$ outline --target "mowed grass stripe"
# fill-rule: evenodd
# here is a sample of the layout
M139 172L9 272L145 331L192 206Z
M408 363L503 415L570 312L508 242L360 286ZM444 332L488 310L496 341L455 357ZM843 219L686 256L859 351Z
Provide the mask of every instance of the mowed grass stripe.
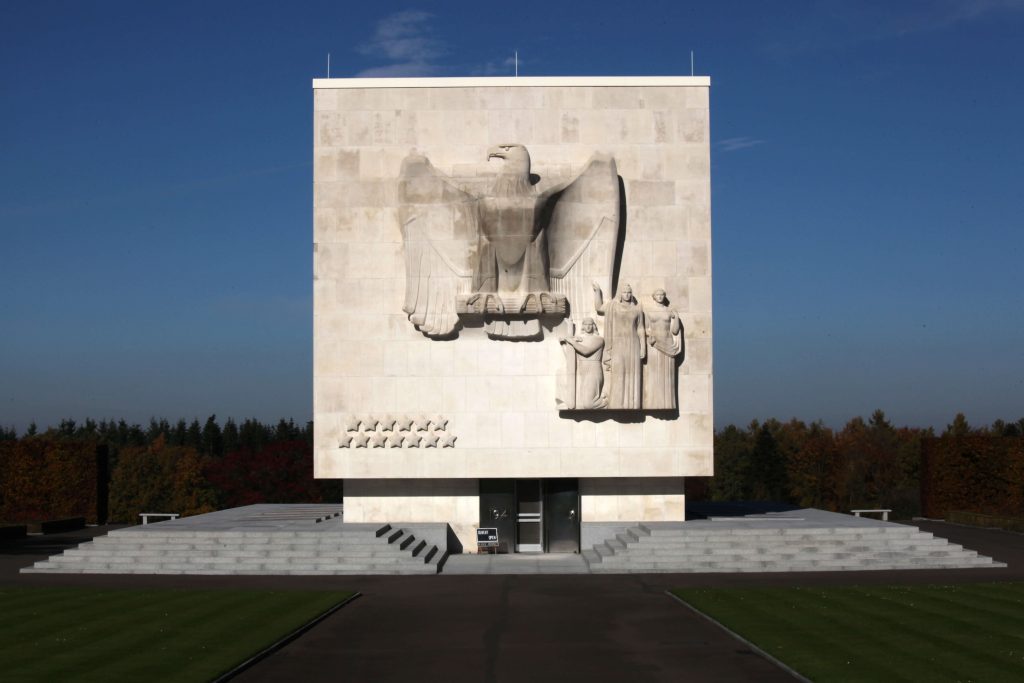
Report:
M10 661L14 668L29 663L41 648L49 649L56 666L66 659L73 659L78 666L89 668L103 664L104 648L93 647L106 640L116 638L120 649L130 653L136 645L147 645L159 623L153 616L180 608L180 596L173 591L104 591L88 596L70 588L45 598L40 606L44 609L27 622L29 633L14 631L11 638L31 646L11 654Z
M839 628L841 616L835 602L820 600L804 593L789 597L768 589L741 591L746 595L728 596L715 596L715 601L725 597L724 610L707 610L702 602L691 603L750 640L769 653L803 673L813 666L821 652L828 652L831 659L846 666L859 660L866 650L885 646L884 638L871 629L863 629L858 626ZM868 660L860 664L868 680L883 680L891 682L920 680L921 671L931 672L933 664L923 657L915 665L916 675L907 678L903 669L894 670L881 660ZM729 618L747 617L753 611L757 617L746 627L750 632L734 627ZM814 648L802 648L803 643L814 643ZM777 627L781 619L785 624L784 630ZM751 633L761 634L759 638L752 637Z
M866 635L868 639L883 649L889 647L889 640L895 633L903 640L905 656L899 668L886 667L887 677L899 675L909 658L914 664L914 676L919 680L923 669L933 676L949 675L956 671L955 680L976 680L981 671L1001 676L1007 673L1003 660L987 648L965 647L984 626L968 623L958 617L959 610L939 609L930 594L919 594L912 604L899 604L874 590L847 589L831 593L831 598L844 613L839 622L845 631ZM883 662L892 662L887 658L882 658ZM889 634L881 638L877 634Z
M688 589L675 591L677 595L810 678L833 681L905 680L1024 681L1024 584L1001 583L972 585L814 589Z
M828 653L828 657L843 668L856 667L863 677L849 680L916 681L927 677L926 673L934 673L932 663L926 660L918 662L909 677L906 670L893 669L880 659L861 660L865 652L886 644L882 638L858 628L841 628L835 603L812 598L805 594L786 596L770 590L729 591L739 595L720 595L714 590L708 598L715 607L710 610L707 602L682 596L693 604L796 670L811 677L821 653ZM746 619L752 610L758 617L743 626L737 626L737 619ZM780 621L786 625L779 629Z
M0 592L0 678L6 681L50 681L57 680L94 681L140 680L153 681L200 681L215 678L347 598L351 593L298 591L125 590L53 589L39 588Z
M888 657L878 657L869 662L873 676L883 676L888 680L920 680L925 677L950 677L956 680L978 680L977 676L982 670L1003 676L999 663L982 651L962 648L963 632L959 630L960 640L944 635L956 620L948 616L943 617L946 621L942 630L935 629L935 614L923 613L919 606L929 603L927 595L917 597L918 609L902 608L885 599L873 590L851 588L831 591L805 591L802 597L805 603L812 602L814 594L831 602L830 617L850 642L852 653L850 661L855 663L865 652L877 650L884 651L891 646L893 634L897 634L902 641L903 656L897 662ZM906 672L913 672L909 679Z
M14 641L26 645L35 645L51 647L55 644L87 645L91 640L104 637L104 633L111 630L123 629L123 623L139 605L140 592L120 591L96 592L90 595L74 589L52 589L34 596L35 591L25 591L20 602L23 610L11 616L16 620L10 625L5 624L4 629ZM168 592L149 600L174 600L173 594ZM0 595L5 613L9 603L6 595ZM32 658L31 649L21 651L24 658ZM53 617L59 617L61 626L55 630ZM103 610L97 610L96 605L98 601L103 603ZM11 656L16 661L19 655L15 653ZM4 649L0 643L0 653Z
M218 612L223 611L217 624L243 606L242 597L234 593L228 593L207 601L183 600L184 594L179 591L145 591L145 605L102 622L102 628L96 632L89 645L113 638L118 638L120 647L131 654L115 661L105 659L101 648L88 648L96 653L91 656L73 653L79 665L89 669L105 667L111 676L125 680L143 680L137 677L119 676L119 672L150 675L151 661L145 651L152 649L159 651L173 650L174 640L183 637L192 639L201 633L199 627L207 621L218 618ZM200 650L208 646L204 643L199 643Z

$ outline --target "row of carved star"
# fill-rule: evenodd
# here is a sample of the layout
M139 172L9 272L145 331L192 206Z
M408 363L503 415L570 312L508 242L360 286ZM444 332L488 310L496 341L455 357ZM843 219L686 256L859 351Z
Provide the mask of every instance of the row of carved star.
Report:
M432 424L434 429L445 430L449 419L439 415L431 416L420 415L412 416L394 416L386 413L385 415L360 416L350 415L345 418L345 429L349 432L356 432L362 430L373 432L380 425L383 432L398 431L427 431Z
M456 436L446 432L428 432L424 434L410 433L403 435L396 431L388 432L359 432L353 435L341 437L340 448L378 448L423 447L450 448L454 447Z

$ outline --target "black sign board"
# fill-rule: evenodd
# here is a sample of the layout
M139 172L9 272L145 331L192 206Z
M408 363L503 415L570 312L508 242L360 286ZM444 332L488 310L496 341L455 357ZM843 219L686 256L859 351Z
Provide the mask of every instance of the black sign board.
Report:
M498 528L477 528L477 542L479 547L498 547Z

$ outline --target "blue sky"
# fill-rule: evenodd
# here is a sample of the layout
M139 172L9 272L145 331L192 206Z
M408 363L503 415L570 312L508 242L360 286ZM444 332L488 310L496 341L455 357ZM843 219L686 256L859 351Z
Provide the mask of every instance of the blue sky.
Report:
M832 426L882 407L896 424L944 426L960 410L975 424L1024 417L1024 192L1024 50L1024 0L745 3L621 2L299 3L299 10L268 2L32 2L0 3L0 424L19 428L71 418L239 417L311 418L311 78L324 76L329 51L334 75L511 75L510 55L519 50L521 75L688 75L691 48L698 73L711 75L716 425L767 417L821 419Z

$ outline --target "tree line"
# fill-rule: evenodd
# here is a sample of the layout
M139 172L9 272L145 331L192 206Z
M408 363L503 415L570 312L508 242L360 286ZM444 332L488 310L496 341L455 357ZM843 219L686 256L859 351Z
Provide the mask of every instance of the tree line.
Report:
M146 426L119 421L65 420L41 433L33 423L20 436L11 428L0 428L0 521L22 521L63 516L84 516L95 522L105 510L110 522L134 522L139 512L176 512L188 515L255 503L342 502L342 482L313 479L313 423L298 425L289 419L267 424L254 419L219 422L213 414L204 421L152 419ZM731 424L715 434L715 476L707 479L687 478L688 498L727 501L772 501L836 511L864 508L887 508L904 517L921 514L940 515L952 509L988 514L1024 515L1024 419L974 427L959 413L939 435L932 428L895 427L879 409L866 420L856 416L837 431L819 422L766 420L741 427Z
M255 419L218 421L214 414L204 421L152 419L147 426L112 420L75 422L67 419L41 433L33 423L20 436L12 429L0 429L0 521L19 521L83 515L89 521L134 522L140 512L175 512L187 515L257 503L341 502L341 481L313 479L312 423L298 425L289 419L267 424Z
M772 501L836 511L856 509L891 509L898 518L920 515L924 509L932 514L945 514L950 504L979 513L1000 510L1022 515L1019 505L1007 505L1008 500L1017 499L1024 486L1012 471L1024 464L1024 418L1011 423L1000 419L988 426L972 427L961 413L938 435L932 428L895 427L879 409L866 420L856 416L837 431L819 422L806 423L801 420L753 422L744 428L730 425L715 434L715 475L696 495L719 501ZM956 471L962 492L953 498L948 481ZM929 455L934 466L922 472L924 456ZM991 482L1001 482L1005 485L993 487Z

